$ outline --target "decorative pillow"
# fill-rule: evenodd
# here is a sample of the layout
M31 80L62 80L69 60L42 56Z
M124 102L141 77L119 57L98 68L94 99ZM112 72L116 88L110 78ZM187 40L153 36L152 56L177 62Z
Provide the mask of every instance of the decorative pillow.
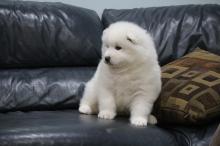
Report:
M160 122L184 124L201 124L214 119L220 116L220 56L211 53L200 49L196 49L195 51L185 56L162 67L162 83L163 81L162 91L160 96L156 103L155 107L156 115L159 121Z

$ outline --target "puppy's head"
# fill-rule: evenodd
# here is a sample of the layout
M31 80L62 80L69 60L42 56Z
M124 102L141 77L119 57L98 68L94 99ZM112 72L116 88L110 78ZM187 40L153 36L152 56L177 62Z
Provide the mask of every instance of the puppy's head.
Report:
M112 24L107 28L103 31L102 40L102 58L104 62L108 65L112 67L120 67L132 64L133 63L146 59L146 55L148 48L154 47L153 41L152 40L148 33L143 29L134 23L126 22L120 21L122 22L117 22Z

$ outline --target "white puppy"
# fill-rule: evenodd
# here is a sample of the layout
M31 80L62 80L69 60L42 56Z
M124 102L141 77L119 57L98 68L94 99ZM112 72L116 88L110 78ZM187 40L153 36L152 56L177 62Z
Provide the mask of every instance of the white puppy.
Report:
M161 80L160 67L158 63L157 56L154 43L150 35L144 29L133 23L120 21L110 25L107 29L104 30L102 38L102 59L99 64L96 72L93 78L87 83L83 97L80 103L79 112L86 114L93 114L98 113L98 118L108 119L112 119L116 116L116 112L121 113L130 112L130 122L137 126L146 126L148 122L155 125L157 121L155 117L150 114L154 103L158 96L161 90Z

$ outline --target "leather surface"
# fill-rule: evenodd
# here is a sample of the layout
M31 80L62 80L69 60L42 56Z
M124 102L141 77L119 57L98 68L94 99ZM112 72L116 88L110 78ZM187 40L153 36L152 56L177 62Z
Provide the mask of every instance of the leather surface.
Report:
M208 146L219 146L220 144L220 124L217 129L211 139L210 145Z
M167 129L174 134L177 140L179 145L182 146L209 146L211 140L213 135L215 132L219 124L219 122L212 121L214 123L201 126L195 127L197 126L176 126L170 125Z
M178 6L147 8L125 9L124 10L108 9L104 10L102 17L102 21L105 28L112 23L118 21L122 20L129 21L136 23L144 28L149 31L154 39L159 57L160 64L163 65L180 57L195 49L197 47L203 48L211 52L215 53L220 54L220 36L219 38L220 30L219 26L220 22L220 5L186 5L184 6Z
M81 115L76 111L45 111L43 112L30 112L28 113L16 112L5 114L0 114L0 146L14 146L12 145L21 146L77 146L81 145L86 146L151 146L179 146L176 141L174 136L166 130L155 126L150 125L146 128L137 128L130 125L127 117L125 118L116 118L116 120L106 120L98 119L97 116L85 115Z
M102 25L98 16L95 11L87 9L59 3L33 2L11 1L0 1L0 68L25 67L37 67L60 66L92 66L97 65L100 57L100 51L101 41L100 37L102 32Z
M28 111L31 110L48 110L77 108L80 99L83 93L85 83L91 78L95 70L95 67L77 67L73 68L52 68L30 69L4 69L0 70L0 112L4 112L20 110Z

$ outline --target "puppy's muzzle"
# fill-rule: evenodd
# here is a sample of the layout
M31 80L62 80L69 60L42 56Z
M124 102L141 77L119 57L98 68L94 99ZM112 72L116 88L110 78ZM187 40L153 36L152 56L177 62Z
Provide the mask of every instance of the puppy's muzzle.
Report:
M107 56L103 59L105 59L105 63L108 64L110 64L111 57L109 56Z

